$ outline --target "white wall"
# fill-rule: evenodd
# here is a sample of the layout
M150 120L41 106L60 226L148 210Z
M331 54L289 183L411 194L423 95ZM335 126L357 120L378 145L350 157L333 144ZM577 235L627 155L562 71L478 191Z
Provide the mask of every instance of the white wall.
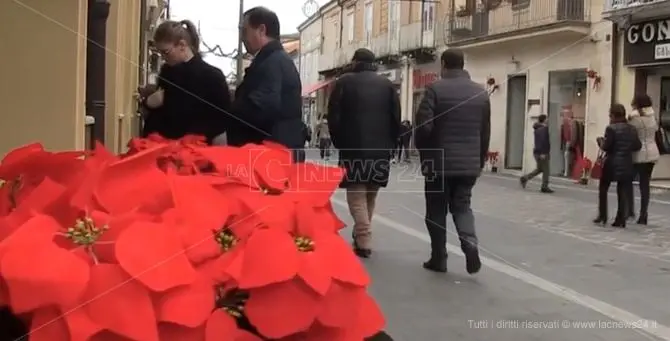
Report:
M611 81L611 63L610 42L593 43L586 39L579 40L574 37L545 36L541 38L524 40L502 44L491 44L489 48L466 49L466 68L471 74L473 80L485 84L487 77L493 77L499 85L498 91L491 95L492 123L491 150L500 152L502 161L504 160L506 121L507 93L506 80L509 74L527 74L527 99L542 99L540 113L546 113L547 109L549 71L569 70L582 68L595 70L602 76L602 83L598 91L592 89L592 81L589 80L587 97L585 150L588 157L594 160L597 152L596 137L601 136L608 121L607 111L610 103L611 90L609 85ZM524 170L528 171L535 166L532 154L533 143L532 132L533 119L528 115L525 126L524 157ZM512 62L512 58L518 62L518 70Z

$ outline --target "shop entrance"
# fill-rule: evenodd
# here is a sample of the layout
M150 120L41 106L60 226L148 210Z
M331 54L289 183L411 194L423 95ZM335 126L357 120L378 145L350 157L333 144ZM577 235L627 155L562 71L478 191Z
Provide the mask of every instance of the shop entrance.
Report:
M551 141L550 166L551 175L566 176L571 176L576 160L584 151L586 100L588 85L585 69L563 71L549 71L548 108L548 122Z
M523 165L524 139L524 130L526 111L526 85L527 79L526 75L517 75L509 77L507 84L507 100L505 148L504 165L506 169L514 169L521 170Z

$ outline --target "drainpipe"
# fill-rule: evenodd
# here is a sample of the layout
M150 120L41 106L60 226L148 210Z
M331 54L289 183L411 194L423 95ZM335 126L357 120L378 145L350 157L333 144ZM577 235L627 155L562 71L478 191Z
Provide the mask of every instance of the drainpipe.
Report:
M93 117L94 122L91 137L92 142L96 140L104 144L105 140L105 111L106 107L105 96L106 68L106 26L110 11L110 3L105 0L88 0L87 27L86 77L86 115Z
M611 86L611 98L610 105L616 103L617 89L617 84L619 80L618 69L618 62L620 57L619 54L619 41L620 43L619 34L619 28L618 24L614 23L612 25L611 37L612 35L611 46L612 46L611 51L612 55L611 60L611 75L612 79Z
M343 30L344 10L344 1L342 0L338 0L338 5L340 9L340 15L339 34L339 43L340 49L342 49L343 35Z
M419 33L420 39L420 49L423 49L424 45L424 36L423 31L424 33L426 23L424 19L425 4L426 0L421 0L421 15L420 13L421 21L421 28Z

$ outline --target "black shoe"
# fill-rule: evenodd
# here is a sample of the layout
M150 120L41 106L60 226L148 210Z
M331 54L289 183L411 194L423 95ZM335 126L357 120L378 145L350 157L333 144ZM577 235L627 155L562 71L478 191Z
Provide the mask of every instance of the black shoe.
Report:
M366 249L354 247L354 252L358 257L365 258L370 258L372 252L371 249Z
M640 214L640 215L636 223L640 225L647 225L648 221L648 217L647 214Z
M605 217L597 217L597 218L593 220L593 223L597 225L605 225L607 221L607 218Z
M481 267L481 261L478 253L478 249L475 247L467 247L462 249L465 255L466 263L466 269L469 274L474 274L480 271Z
M367 248L361 248L356 241L354 235L353 231L352 233L352 237L354 240L352 244L353 244L353 250L355 254L359 257L364 258L368 258L370 257L372 252L371 249Z
M626 226L626 221L624 220L615 220L611 225L612 227L616 227L625 228Z
M528 180L522 177L519 181L522 188L525 189L527 185Z
M545 193L549 194L554 193L554 190L551 189L547 187L542 187L540 191L541 193Z
M423 263L423 268L430 271L441 273L446 273L447 271L447 258L445 257L431 257L429 260Z

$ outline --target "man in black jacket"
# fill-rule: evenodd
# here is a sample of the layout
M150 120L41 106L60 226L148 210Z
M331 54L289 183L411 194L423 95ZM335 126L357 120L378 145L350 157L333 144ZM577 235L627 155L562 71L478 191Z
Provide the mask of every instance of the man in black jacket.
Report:
M534 147L533 152L536 163L536 168L531 172L525 175L520 178L520 183L523 188L525 188L529 180L542 173L541 193L554 193L549 187L549 166L550 143L549 129L546 123L547 116L543 114L538 116L538 121L533 125L534 131Z
M462 51L455 49L448 49L442 55L442 79L426 87L424 95L416 114L415 125L415 144L419 152L422 164L422 171L425 177L426 223L431 240L431 258L423 264L425 269L437 272L446 272L446 216L450 211L459 236L461 247L466 257L466 268L470 274L478 272L481 266L478 251L473 214L470 206L472 190L483 168L490 142L490 101L484 87L472 81L467 71L464 70L464 57Z
M401 118L399 97L392 83L386 78L376 73L375 55L368 49L358 49L353 56L353 72L346 74L337 80L329 100L327 118L331 141L335 147L339 149L339 164L346 169L346 176L341 185L346 188L348 205L355 222L354 227L354 251L361 257L369 257L371 253L371 223L378 189L387 185L390 173L390 160L392 151L396 146L399 135Z
M265 7L255 7L244 13L243 38L246 50L255 56L250 66L246 69L243 81L236 90L232 110L233 116L226 132L228 144L238 146L250 143L259 143L265 140L271 140L294 150L294 160L304 161L304 125L302 118L301 84L299 75L294 63L284 49L280 40L280 24L276 14Z

